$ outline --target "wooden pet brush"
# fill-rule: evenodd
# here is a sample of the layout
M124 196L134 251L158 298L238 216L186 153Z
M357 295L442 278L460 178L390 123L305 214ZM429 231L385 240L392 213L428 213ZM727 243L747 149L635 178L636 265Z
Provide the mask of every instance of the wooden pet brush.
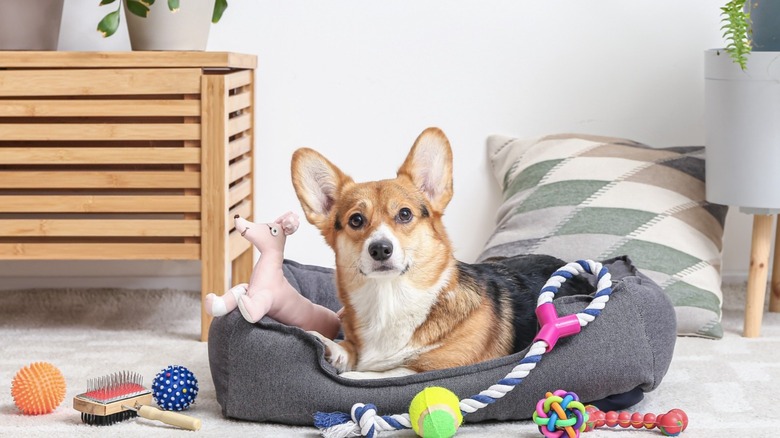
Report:
M102 377L88 380L87 387L87 392L73 397L73 408L82 413L81 418L84 423L95 425L110 425L114 423L138 416L148 419L160 421L167 424L190 430L198 430L201 425L201 420L175 412L161 410L151 406L152 402L152 392L144 387L142 377L137 373L126 371L121 371Z

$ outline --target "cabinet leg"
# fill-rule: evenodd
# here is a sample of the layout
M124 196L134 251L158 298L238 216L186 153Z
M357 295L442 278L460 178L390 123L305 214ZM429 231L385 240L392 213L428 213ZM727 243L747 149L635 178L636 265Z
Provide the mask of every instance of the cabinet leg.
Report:
M227 254L223 253L202 260L201 269L201 335L200 340L204 342L208 341L208 333L212 317L206 313L203 303L206 295L211 292L220 295L224 294L229 288L228 269L228 258Z
M770 292L769 309L770 312L780 312L780 220L778 220L775 234L774 251Z
M760 333L767 283L769 258L771 243L772 228L774 216L768 215L754 215L752 234L751 255L746 296L745 316L743 336L748 337L758 337Z

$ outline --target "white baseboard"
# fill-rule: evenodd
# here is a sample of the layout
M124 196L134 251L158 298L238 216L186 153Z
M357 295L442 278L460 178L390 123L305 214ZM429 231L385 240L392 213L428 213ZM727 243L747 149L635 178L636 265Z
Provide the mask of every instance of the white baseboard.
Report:
M743 284L747 282L748 274L746 271L733 271L729 272L723 272L721 276L723 284Z
M3 262L0 266L0 290L52 288L107 288L200 290L200 274L199 265L182 262L162 261L153 265L149 262L134 263L112 262L97 263L93 262L37 262L46 264L45 269L41 269L41 265L35 265L19 262ZM743 284L747 282L748 271L723 271L722 276L722 284Z
M135 277L119 276L79 277L71 276L67 277L40 276L36 277L6 277L0 278L0 290L41 289L86 289L109 288L134 289L170 289L199 291L201 287L201 280L199 276L144 277L134 276Z
M118 288L141 289L165 289L200 290L200 264L196 262L163 260L162 261L0 261L0 290L44 288Z

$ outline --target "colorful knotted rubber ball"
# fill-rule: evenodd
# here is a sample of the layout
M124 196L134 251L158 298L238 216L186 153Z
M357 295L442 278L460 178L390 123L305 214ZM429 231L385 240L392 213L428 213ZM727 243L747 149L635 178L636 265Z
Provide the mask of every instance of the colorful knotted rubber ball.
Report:
M409 408L409 414L412 427L417 435L424 438L449 438L455 435L463 419L459 404L459 399L454 393L444 387L428 387L419 392L413 399Z
M11 393L15 404L24 415L35 415L48 414L57 408L65 398L66 392L66 382L60 370L49 362L36 362L20 369L12 380Z
M198 391L198 380L190 370L183 366L176 365L172 365L167 367L158 373L153 381L152 388L153 397L156 402L162 409L174 411L179 411L188 409L193 402L194 404Z

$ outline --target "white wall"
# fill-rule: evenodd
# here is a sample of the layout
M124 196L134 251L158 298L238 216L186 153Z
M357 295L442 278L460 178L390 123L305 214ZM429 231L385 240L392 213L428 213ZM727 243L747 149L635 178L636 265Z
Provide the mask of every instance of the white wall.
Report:
M460 259L472 261L491 232L499 190L488 172L484 149L485 136L495 133L523 136L565 132L581 132L626 137L655 146L703 145L703 50L721 45L718 2L710 0L610 0L592 1L345 0L326 2L320 0L232 1L221 22L213 26L208 50L245 52L258 55L256 140L257 152L257 219L270 221L288 208L302 214L290 182L289 162L292 152L301 145L316 148L357 180L393 177L417 134L427 126L441 126L450 138L455 154L455 195L444 218ZM197 262L81 263L61 262L45 265L58 285L77 286L110 283L117 286L199 287ZM93 28L106 10L84 0L66 0L60 50L129 50L129 43L123 28L113 38L101 39ZM732 212L727 225L724 270L726 278L741 279L747 271L750 217ZM305 223L288 241L287 256L300 262L332 266L332 253L312 225ZM52 280L27 278L39 274L41 264L3 263L0 276L10 277L3 287L41 286Z

